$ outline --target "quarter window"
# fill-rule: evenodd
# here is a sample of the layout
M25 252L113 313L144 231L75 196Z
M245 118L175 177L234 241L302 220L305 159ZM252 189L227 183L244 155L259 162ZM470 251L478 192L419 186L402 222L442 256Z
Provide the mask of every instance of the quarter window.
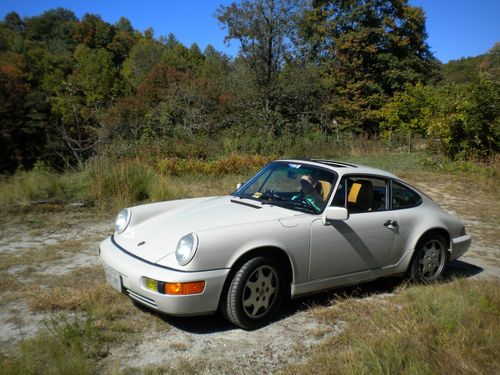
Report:
M387 181L383 179L370 177L371 176L350 176L342 178L342 179L333 200L332 205L334 206L347 207L350 213L368 212L375 211L383 211L387 209Z
M414 207L422 203L422 198L418 194L412 190L401 184L393 181L392 184L392 209L402 209L407 208Z

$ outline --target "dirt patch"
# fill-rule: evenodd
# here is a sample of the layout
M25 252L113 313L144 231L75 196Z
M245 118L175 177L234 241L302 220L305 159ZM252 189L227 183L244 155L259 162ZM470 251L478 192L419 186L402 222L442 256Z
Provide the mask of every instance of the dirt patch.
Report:
M113 227L111 217L96 214L88 210L70 210L68 211L30 213L13 217L3 217L0 226L1 243L0 248L0 259L9 261L3 262L0 273L0 281L3 287L0 293L0 342L2 350L22 339L31 337L40 329L51 315L47 313L29 311L30 300L37 297L32 292L39 287L50 287L50 280L73 270L99 264L98 245L101 240L111 233Z
M289 364L300 363L311 349L341 331L345 326L344 322L326 323L316 315L317 309L329 308L331 295L325 294L303 300L290 302L284 307L282 316L264 328L249 332L234 328L219 316L183 318L160 317L131 304L122 308L137 309L144 319L157 319L156 325L146 325L137 333L111 344L107 357L101 360L100 367L104 373L127 369L192 370L202 373L218 373L245 374L274 372ZM113 232L112 215L99 215L89 210L70 210L53 213L33 213L0 219L0 257L10 256L19 258L0 269L0 347L2 351L13 347L20 339L32 337L53 314L49 312L30 311L30 296L18 288L31 283L48 290L55 287L55 281L78 273L80 269L99 266L98 243ZM412 182L429 195L446 210L464 220L468 231L473 237L473 243L468 253L458 261L452 262L449 268L449 277L463 276L475 278L500 277L500 254L498 235L500 205L497 198L469 194L471 188L445 179L415 177ZM393 282L379 281L361 286L360 298L384 298L391 294L400 281ZM104 282L104 275L95 274L93 283ZM50 255L33 261L33 256L44 252ZM74 316L74 311L61 310L57 313ZM171 329L158 329L158 324Z
M310 348L342 330L343 324L326 324L316 320L312 311L300 311L258 330L248 332L229 326L220 316L178 319L166 319L172 326L170 331L160 336L153 331L145 334L142 342L129 344L125 346L114 348L106 360L106 367L123 369L127 367L137 368L158 367L165 369L177 369L186 363L204 373L251 374L271 373L288 364L300 362Z
M32 313L34 312L29 311L27 304L20 302L12 302L8 303L2 303L0 314L0 344L2 348L9 345L13 344L18 341L33 336L42 327L45 320L49 318L48 314Z
M497 197L492 194L481 194L472 187L457 180L440 178L433 181L416 181L415 185L427 194L445 210L451 214L457 216L464 222L467 232L472 235L473 241L469 250L460 260L482 268L482 272L478 273L475 277L483 278L492 276L500 277L500 252L498 230L500 223L500 204Z

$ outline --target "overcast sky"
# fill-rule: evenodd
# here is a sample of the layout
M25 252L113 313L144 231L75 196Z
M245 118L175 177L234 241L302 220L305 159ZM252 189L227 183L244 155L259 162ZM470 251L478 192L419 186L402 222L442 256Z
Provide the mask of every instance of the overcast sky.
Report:
M232 1L218 0L177 1L169 0L158 1L146 0L137 1L121 0L0 0L0 15L2 19L8 12L15 11L23 17L38 15L49 9L60 7L70 9L80 18L86 13L97 13L107 22L114 23L122 16L130 19L135 29L142 31L151 26L154 30L156 37L173 33L184 44L188 46L195 42L203 49L209 44L233 56L237 53L238 47L235 42L230 46L225 45L223 41L225 34L213 15L220 4L228 5ZM410 0L410 4L423 7L427 17L428 42L436 57L443 62L462 57L473 56L484 53L500 40L500 0Z

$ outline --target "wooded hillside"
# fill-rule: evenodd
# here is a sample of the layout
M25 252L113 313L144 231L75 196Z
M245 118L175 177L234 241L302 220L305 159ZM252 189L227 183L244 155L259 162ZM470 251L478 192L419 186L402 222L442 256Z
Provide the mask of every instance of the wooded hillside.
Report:
M32 167L37 160L59 169L80 168L94 155L110 151L130 155L136 146L154 145L166 156L209 158L215 153L285 153L290 145L305 142L313 148L316 140L331 137L332 141L341 142L349 137L382 137L390 143L397 138L424 137L435 150L453 158L488 158L500 148L499 101L500 44L496 44L486 55L442 64L435 59L426 42L425 17L422 8L410 6L407 0L358 0L354 1L326 0L303 1L293 0L244 0L216 10L216 16L227 33L226 40L241 45L238 56L230 57L209 46L203 51L195 44L186 47L172 35L156 37L153 30L137 31L128 19L122 17L116 24L108 24L97 14L87 14L79 20L71 10L57 8L34 17L22 18L14 12L8 14L0 24L0 172Z

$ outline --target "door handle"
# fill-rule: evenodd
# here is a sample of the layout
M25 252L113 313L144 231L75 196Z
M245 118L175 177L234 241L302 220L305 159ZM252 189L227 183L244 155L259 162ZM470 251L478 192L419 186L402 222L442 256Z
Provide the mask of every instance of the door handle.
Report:
M389 228L393 228L398 226L398 225L397 221L389 220L387 220L383 225Z

